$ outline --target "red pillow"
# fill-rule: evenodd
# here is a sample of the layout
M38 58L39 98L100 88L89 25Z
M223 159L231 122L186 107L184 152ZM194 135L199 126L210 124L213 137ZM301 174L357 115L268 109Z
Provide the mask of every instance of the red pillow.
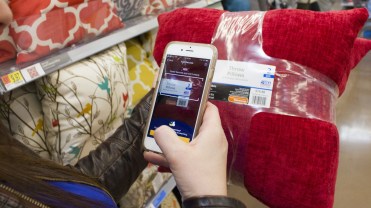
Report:
M304 10L273 10L267 13L264 19L263 28L263 48L267 55L272 57L286 59L317 70L330 78L338 84L340 96L344 90L346 83L342 83L349 70L349 64L354 41L368 17L367 8L344 11L320 12L316 12Z
M13 40L9 34L9 27L3 27L5 28L0 28L0 63L11 59L15 57L16 55L16 49L15 49Z
M354 69L356 66L360 61L371 49L371 41L366 39L361 38L357 38L354 43L353 47L350 53L351 54L350 57L349 66L345 69L347 70L343 77L341 82L339 84L339 89L345 89L346 84L350 73L352 69Z
M248 143L246 151L249 155L246 161L245 182L245 186L250 193L270 207L293 208L304 207L319 208L324 207L329 208L333 205L339 150L339 140L337 128L334 124L314 119L289 116L267 113L259 113L252 117Z
M358 32L368 17L367 8L358 9L343 11L321 12L316 12L305 10L272 10L266 13L263 23L263 49L266 54L275 58L281 58L301 64L317 70L335 81L339 86L339 90L340 96L343 91L345 86L342 82L346 72L350 70L349 67L350 55L353 44ZM160 63L165 45L171 41L180 41L206 43L210 43L218 20L223 11L211 9L189 9L183 8L159 16L158 21L160 26L158 36L155 47L154 55L157 62ZM315 28L316 33L313 33L313 28ZM303 25L309 25L304 28Z
M270 120L270 114L255 114L254 109L248 106L238 105L220 101L213 101L219 108L223 125L231 147L238 142L238 146L233 169L243 175L245 179L244 183L250 193L271 207L331 207L333 202L333 196L338 158L333 156L333 152L338 152L338 134L333 124L327 122L334 113L333 104L334 99L327 96L328 92L320 90L309 84L307 93L298 93L297 99L303 100L310 104L315 101L323 104L311 106L303 111L304 106L289 107L290 111L305 113L306 111L314 113L325 120L312 119L281 115L278 113L272 114L276 120L284 120L288 122L280 122L273 128L283 132L277 135L277 139L282 138L278 135L290 136L287 145L291 148L284 149L269 140L264 140L265 131L253 135L254 126L262 125L266 117ZM359 31L367 18L367 10L363 9L356 10L318 13L309 11L287 10L279 10L266 12L263 22L263 46L264 52L272 57L293 61L311 68L331 79L340 89L340 93L344 90L347 74L350 70L351 49ZM215 10L185 9L181 9L159 16L159 29L154 52L156 60L160 63L165 45L171 41L184 41L206 43L210 43L217 20L223 12ZM305 164L291 163L287 156L299 154L299 158L312 157L304 147L313 147L318 146L318 152L328 153L323 155L323 167L317 167L316 160L307 160ZM296 90L294 83L303 78L299 75L282 77L282 81L278 84L276 75L274 93L280 90L292 91ZM273 156L282 159L273 172L269 167L262 158L270 155L270 150L279 153ZM241 37L235 44L240 50L234 48L234 50L243 51L243 47L249 43L249 38ZM218 49L220 59L227 59L227 51L220 42ZM295 199L295 192L306 193L307 200ZM236 56L234 60L242 60L247 54L240 52L241 57ZM273 179L262 183L258 183L261 178ZM285 70L282 64L278 66L283 74ZM274 175L290 175L291 179ZM256 151L250 151L250 148L261 147ZM319 186L315 185L326 182L327 186ZM289 202L285 196L294 196ZM329 145L317 145L327 141ZM254 168L262 166L262 171ZM297 134L291 134L301 128ZM314 175L323 177L310 178ZM289 189L282 189L285 184ZM314 185L308 184L307 181L311 181ZM258 180L254 174L259 175ZM268 130L266 136L270 136ZM284 98L288 95L282 94ZM283 84L287 88L282 88ZM276 193L276 198L272 196Z
M371 49L371 40L366 39L362 38L357 38L352 49L351 53L350 64L349 68L352 69L357 65L360 61Z
M124 27L119 18L115 13L114 4L110 1L94 0L78 4L80 1L74 0L62 5L45 5L45 1L32 1L40 10L31 10L28 12L22 12L25 6L31 7L20 0L18 1L12 1L11 8L15 15L15 20L11 25L11 34L17 47L18 54L17 57L17 64L35 60L57 50L71 45L80 41L106 33L121 27ZM22 15L30 15L28 16L20 16ZM43 9L47 6L47 9Z
M224 11L213 9L192 9L180 8L182 9L177 9L172 12L162 14L158 16L159 30L156 39L154 51L154 56L157 62L157 63L161 63L162 56L165 48L167 44L171 41L182 41L186 42L207 43L211 43L211 39L214 33L214 30L217 25L219 18L224 12Z

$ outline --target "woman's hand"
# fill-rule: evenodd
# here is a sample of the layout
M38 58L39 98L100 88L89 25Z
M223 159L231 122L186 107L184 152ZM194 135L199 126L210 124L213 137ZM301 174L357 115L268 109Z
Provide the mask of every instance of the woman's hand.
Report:
M155 131L154 138L161 149L164 155L157 154L152 152L144 152L145 159L154 164L170 168L175 178L179 190L184 200L191 197L210 195L227 195L226 172L228 144L221 123L217 107L208 102L198 136L190 143L186 143L180 140L176 134L170 127L164 126L159 127Z

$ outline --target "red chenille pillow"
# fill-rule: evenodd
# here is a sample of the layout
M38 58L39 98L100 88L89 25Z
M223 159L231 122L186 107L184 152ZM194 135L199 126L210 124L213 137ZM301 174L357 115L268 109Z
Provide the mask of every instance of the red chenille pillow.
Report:
M248 152L246 160L245 182L245 186L250 193L270 207L291 208L305 208L309 207L318 208L324 207L328 208L332 207L334 196L339 150L339 140L337 128L334 124L316 119L305 118L275 114L267 113L259 113L252 117L247 147L246 152Z
M15 57L16 55L16 49L15 49L13 40L9 34L9 25L8 27L0 28L0 63L11 59Z
M162 58L166 45L171 41L182 41L186 42L207 43L211 43L211 39L214 33L214 30L217 25L219 18L224 12L224 11L213 9L189 9L181 8L168 13L162 14L158 16L159 27L159 31L157 35L155 45L154 52L154 56L157 62L157 63L161 63Z
M338 85L339 85L339 89L345 89L346 84L350 73L352 69L354 69L356 66L360 61L371 49L371 40L369 40L361 38L357 38L354 43L353 47L350 53L351 54L350 56L349 67L346 68L347 70L343 77L341 81Z
M345 85L341 83L344 77L350 69L348 64L350 60L351 54L355 39L368 17L367 8L344 11L320 12L316 12L304 10L275 10L268 12L264 19L263 28L263 48L268 56L289 60L317 70L330 78L338 84L340 96L344 90Z
M371 40L366 39L362 38L357 38L355 42L352 50L351 53L350 65L349 68L352 69L357 66L357 65L360 61L371 49Z
M230 145L229 163L234 159L233 170L243 175L245 188L254 196L271 207L311 207L315 208L326 207L332 207L338 158L338 134L335 126L330 122L334 114L334 101L337 94L329 95L328 91L318 86L308 84L304 89L307 93L298 93L290 98L290 92L297 90L298 82L305 83L305 77L298 74L289 74L280 60L277 64L277 72L281 76L275 76L272 103L276 103L276 108L284 107L286 111L305 116L300 117L283 115L279 113L256 113L255 109L249 106L219 101L212 101L219 109L223 126ZM263 22L262 39L262 46L265 53L271 57L298 63L310 69L329 86L333 86L331 90L335 92L338 84L340 94L343 92L351 66L352 49L357 35L367 18L367 9L356 9L355 10L317 13L312 11L294 10L278 10L266 12ZM224 12L210 9L180 9L159 16L159 29L154 52L156 60L160 64L165 46L169 41L183 41L205 43L210 43L219 18ZM235 40L233 50L237 51L234 55L233 60L243 61L249 54L244 53L242 49L250 44L251 37L242 36ZM286 121L275 124L272 135L269 130L254 133L254 128L262 126L265 121L273 118L278 121ZM227 59L229 54L222 42L213 41L219 51L219 59ZM309 106L302 106L282 105L274 100L285 100L294 102L296 98L303 102L307 102ZM321 153L320 157L326 157L319 164L317 160L309 159L302 163L295 162L289 157L307 158L317 158L316 153ZM266 160L276 158L279 162L271 169ZM273 141L278 141L283 137L288 137L284 141L289 148L282 148L282 144ZM317 119L305 117L306 111L310 115L317 115ZM305 194L300 198L296 198L297 193ZM275 177L275 175L286 175L291 177ZM314 147L318 147L317 151L308 151ZM265 135L272 138L265 141ZM261 167L258 171L255 167ZM317 185L323 183L327 185Z
M344 11L320 12L316 12L305 10L272 10L266 13L263 22L263 48L265 53L271 57L289 60L317 70L336 82L339 86L339 94L343 92L345 86L340 85L344 75L349 69L350 54L356 37L359 31L368 17L367 10L364 8ZM179 41L205 43L210 43L217 23L219 18L225 11L210 9L187 9L183 8L159 16L158 21L160 26L155 46L154 55L157 62L161 63L162 55L166 45L171 41Z
M23 11L24 7L31 7L21 0L10 3L11 8L14 13L15 20L11 25L11 34L17 47L18 54L17 57L17 64L35 60L51 53L57 50L71 45L80 41L94 37L108 32L124 26L115 12L114 4L111 1L93 0L83 3L77 0L68 1L58 4L53 1L31 1L30 4L35 4L38 10Z

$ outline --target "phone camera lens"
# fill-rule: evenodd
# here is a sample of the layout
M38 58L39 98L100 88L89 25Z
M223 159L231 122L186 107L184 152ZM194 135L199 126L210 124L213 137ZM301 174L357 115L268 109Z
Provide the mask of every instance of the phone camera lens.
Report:
M183 51L183 49L180 50Z

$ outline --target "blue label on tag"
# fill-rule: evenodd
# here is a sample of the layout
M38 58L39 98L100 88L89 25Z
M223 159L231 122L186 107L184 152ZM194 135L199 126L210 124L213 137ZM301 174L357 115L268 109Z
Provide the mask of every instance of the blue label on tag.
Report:
M264 74L263 77L268 78L274 78L274 75L272 74Z
M163 79L160 86L159 91L161 95L175 96L175 97L179 96L188 97L190 96L192 88L192 82L189 82L172 79Z

